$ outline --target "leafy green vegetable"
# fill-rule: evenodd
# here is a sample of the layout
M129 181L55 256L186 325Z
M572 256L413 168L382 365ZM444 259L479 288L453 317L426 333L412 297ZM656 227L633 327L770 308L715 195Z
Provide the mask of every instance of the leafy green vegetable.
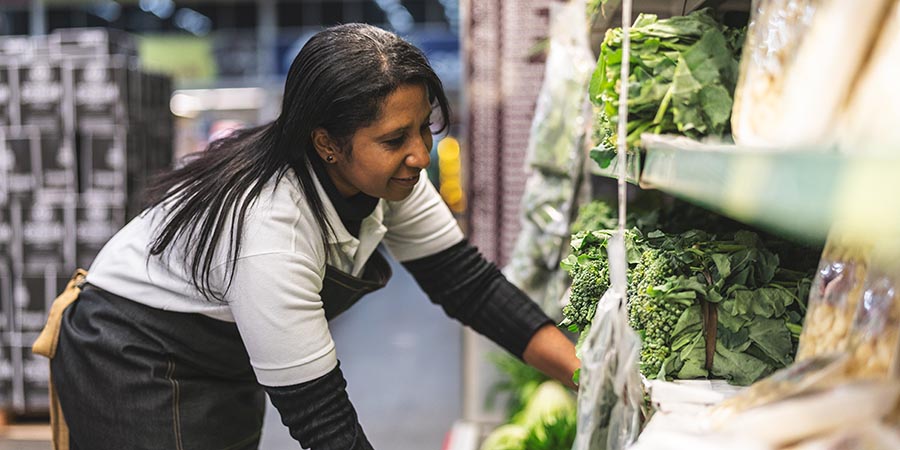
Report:
M488 356L491 361L504 376L504 378L496 382L491 388L487 395L488 407L493 407L500 394L508 394L506 408L509 419L520 413L525 407L528 401L534 394L542 383L550 379L549 377L515 357L505 353L493 353Z
M573 395L557 381L543 381L529 396L522 410L512 418L511 423L499 427L490 434L481 446L481 450L559 450L571 448L576 434L576 403Z
M710 9L703 9L687 15L660 20L654 14L640 14L630 30L631 45L630 74L627 83L629 116L626 141L629 149L637 148L641 133L677 133L696 138L723 134L728 131L743 33L723 26L715 20ZM590 85L590 96L596 106L594 138L597 145L591 156L603 167L607 167L616 150L616 131L619 91L622 86L621 73L623 29L615 28L607 31Z
M601 201L592 201L580 207L577 215L570 228L572 235L581 231L587 231L605 229L612 229L616 227L617 221L614 215L615 212L608 203Z
M594 315L599 300L609 287L610 280L608 260L606 254L606 243L611 234L599 232L580 232L572 237L571 245L575 252L564 259L561 263L561 267L569 273L573 280L568 304L562 308L564 318L560 325L566 327L573 332L578 332L589 326Z
M795 329L799 327L810 274L799 278L797 273L780 268L780 260L757 234L743 230L718 236L699 230L689 230L679 233L668 233L658 230L643 233L638 229L631 229L626 236L627 257L629 265L629 322L642 339L640 370L648 378L687 378L709 376L724 378L736 384L747 384L791 363L797 340ZM573 254L567 257L562 266L573 275L571 302L564 310L563 324L575 332L587 328L593 318L599 299L609 286L608 262L605 249L611 230L581 231L572 238ZM714 331L716 345L711 367L707 362L706 341ZM714 320L715 330L705 330L708 320Z
M486 437L479 450L521 450L525 449L525 441L529 435L529 431L526 427L516 424L505 424L495 429Z
M577 422L574 410L558 413L543 417L540 423L530 429L524 440L523 445L520 449L525 450L566 450L571 449L575 439L577 431Z
M575 400L573 394L566 389L563 385L551 379L540 384L533 394L528 400L523 410L512 419L513 423L521 424L529 428L536 426L551 417L557 417L561 415L574 415L576 408Z

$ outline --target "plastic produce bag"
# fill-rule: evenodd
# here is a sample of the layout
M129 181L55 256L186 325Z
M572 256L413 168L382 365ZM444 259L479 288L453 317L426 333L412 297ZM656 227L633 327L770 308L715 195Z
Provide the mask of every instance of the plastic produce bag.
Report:
M800 360L845 349L857 304L860 299L866 276L869 248L865 246L850 243L840 238L838 233L833 233L826 244L810 293L804 326L801 334L796 360Z
M616 278L624 278L624 267L615 270L611 267L614 288L607 291L601 299L586 339L581 349L581 370L578 397L578 430L572 450L616 450L625 449L635 441L640 431L643 395L638 367L640 339L628 325L624 300L615 292ZM615 254L610 254L610 260L624 262L624 244L621 235L612 238L617 240L623 254L617 259ZM618 247L611 243L611 248Z
M712 430L727 426L732 417L749 410L782 400L786 398L838 385L844 380L849 358L848 353L831 353L806 359L778 371L709 409L704 416Z
M871 152L895 152L900 150L900 129L897 125L900 121L900 89L898 85L900 79L900 2L895 2L881 30L872 53L851 96L841 124L841 151L854 153Z
M833 140L834 122L871 47L890 0L868 0L864 2L853 0L761 0L756 3L744 47L732 118L732 128L736 142L746 145L791 145L825 143Z
M900 394L900 382L892 381L869 381L848 383L829 388L794 396L757 408L750 409L729 419L717 432L732 436L735 440L764 442L777 447L832 432L843 427L860 427L881 421L893 408Z
M784 450L845 450L849 449L860 450L895 450L900 448L900 435L896 429L877 423L873 423L858 427L846 427L826 436L805 441L785 448Z
M572 204L572 198L575 182L569 178L535 172L527 181L522 203L525 216L509 262L503 271L508 280L515 285L541 306L544 312L556 320L561 319L561 311L560 300L569 283L568 275L558 267L564 250L568 247L569 208Z
M547 67L530 134L527 160L532 170L526 184L522 202L522 228L513 249L510 261L503 271L507 278L541 306L545 313L556 319L562 318L560 300L569 283L568 275L559 268L559 263L568 245L570 223L579 199L586 148L584 148L589 110L586 92L593 61L588 42L584 0L553 6L551 16L551 32Z
M585 16L585 4L583 0L563 5L555 4L551 5L550 41L543 83L538 96L527 149L527 162L533 168L564 176L580 173L582 159L575 156L580 154L587 127L587 116L585 107L588 103L587 88L593 70L594 60L588 40L587 20Z
M849 347L851 355L848 374L854 378L884 378L900 374L898 356L900 349L900 254L891 252L883 246L873 252L871 265L867 273L864 289L858 303L849 338Z

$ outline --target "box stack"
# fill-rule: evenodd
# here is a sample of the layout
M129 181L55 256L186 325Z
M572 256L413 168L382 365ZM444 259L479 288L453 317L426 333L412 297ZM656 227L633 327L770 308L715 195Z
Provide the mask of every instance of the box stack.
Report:
M78 266L87 269L101 247L130 218L140 211L140 195L149 176L172 165L173 124L168 105L173 84L165 77L144 72L138 67L136 45L132 36L115 30L95 29L61 29L48 36L31 37L9 36L0 38L0 340L0 409L17 414L42 412L47 409L47 360L33 357L29 349L44 323L50 304Z

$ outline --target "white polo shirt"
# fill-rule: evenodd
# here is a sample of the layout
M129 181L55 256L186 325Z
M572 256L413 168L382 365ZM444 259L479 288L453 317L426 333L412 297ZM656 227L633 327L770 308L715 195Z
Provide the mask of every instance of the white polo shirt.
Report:
M259 382L268 386L287 386L315 379L332 370L338 364L320 296L327 261L320 230L305 201L296 175L289 169L277 183L272 178L248 211L233 281L225 295L226 303L207 301L191 285L189 272L183 267L178 249L172 256L148 258L149 247L162 220L160 207L148 210L130 222L105 245L89 269L88 282L109 292L158 309L203 314L220 320L236 322ZM368 259L381 241L398 261L406 261L435 254L461 241L463 234L448 208L422 171L420 180L406 200L394 202L381 199L372 213L362 221L358 240L346 230L317 178L312 176L335 234L328 240L329 264L358 277ZM230 262L226 256L227 234L216 252L218 260L213 273L214 288L221 293L225 288L225 269L230 270Z

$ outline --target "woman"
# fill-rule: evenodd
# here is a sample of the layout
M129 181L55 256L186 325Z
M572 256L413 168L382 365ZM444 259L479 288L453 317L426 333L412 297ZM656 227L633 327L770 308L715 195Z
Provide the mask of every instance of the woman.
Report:
M257 449L266 392L295 439L309 449L370 449L349 398L328 328L328 320L350 307L360 296L384 285L390 276L389 266L375 248L381 242L412 274L433 302L441 305L448 315L484 334L535 367L568 384L578 364L572 345L542 312L467 243L446 206L423 174L429 162L433 110L446 127L449 109L442 85L419 50L391 33L367 25L351 24L326 29L313 37L298 54L288 73L281 115L271 124L238 132L212 144L210 150L162 178L151 188L149 208L112 238L93 263L77 301L65 309L51 373L70 432L72 449Z

